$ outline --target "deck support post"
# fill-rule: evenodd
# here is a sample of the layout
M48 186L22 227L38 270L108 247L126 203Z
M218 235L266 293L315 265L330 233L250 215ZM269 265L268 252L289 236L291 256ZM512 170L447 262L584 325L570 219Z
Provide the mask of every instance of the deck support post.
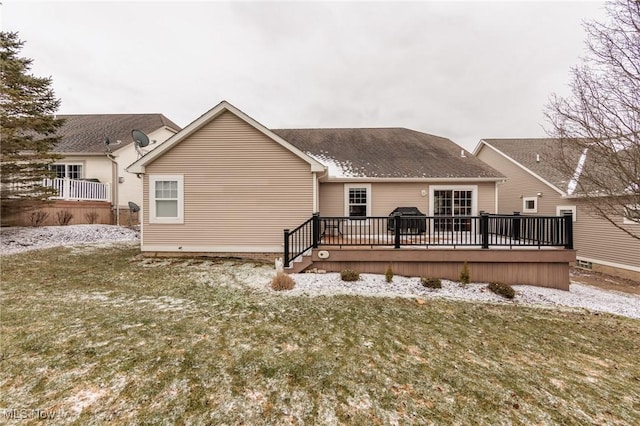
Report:
M289 242L289 229L284 229L284 268L288 268L289 266L289 257L290 253Z
M401 215L398 211L393 214L394 222L394 248L396 249L400 249L401 233Z
M483 211L480 214L480 225L481 239L482 249L489 249L489 214Z
M318 248L319 239L320 233L320 215L317 211L316 213L313 213L312 232L312 246L314 249Z
M565 249L573 249L573 216L571 212L568 212L564 214L563 220L564 218L565 241Z

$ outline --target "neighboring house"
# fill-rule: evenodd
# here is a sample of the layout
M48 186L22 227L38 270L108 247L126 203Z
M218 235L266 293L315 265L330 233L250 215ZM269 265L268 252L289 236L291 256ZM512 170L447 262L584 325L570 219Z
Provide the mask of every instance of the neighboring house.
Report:
M127 171L144 176L142 252L235 253L283 253L283 229L296 227L318 212L324 216L388 216L396 207L415 206L424 214L448 217L478 215L480 211L495 212L497 183L505 177L448 139L406 129L292 129L270 130L224 100L160 146L131 165Z
M510 213L517 211L525 215L556 215L572 211L574 223L574 246L577 250L577 265L587 268L615 274L640 281L640 242L593 213L576 189L581 169L588 161L588 152L576 158L576 172L571 176L564 175L553 165L552 156L559 143L554 139L483 139L479 143L474 152L477 157L507 176L507 180L498 187L497 213ZM616 220L618 225L628 228L636 234L640 232L640 222L620 215Z
M58 188L60 193L58 199L63 200L98 201L109 201L115 211L129 212L129 201L142 205L142 180L125 172L125 168L140 157L134 145L131 133L134 129L140 130L147 134L152 142L142 152L150 152L181 129L181 128L161 114L83 114L81 115L57 115L66 121L58 131L61 139L53 151L63 157L51 165L57 176L50 184Z

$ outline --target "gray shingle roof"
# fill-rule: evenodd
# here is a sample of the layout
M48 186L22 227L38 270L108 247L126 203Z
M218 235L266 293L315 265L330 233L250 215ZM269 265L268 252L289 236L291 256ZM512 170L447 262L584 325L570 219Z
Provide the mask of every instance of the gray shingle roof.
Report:
M483 139L484 142L505 154L520 164L563 191L568 193L568 186L573 176L569 176L561 171L553 162L560 148L560 143L558 139L548 138L525 138L521 139ZM574 171L576 168L580 158L580 153L577 151L571 159L575 164Z
M180 127L161 114L84 114L82 115L60 115L56 117L65 119L65 123L57 132L62 138L53 151L59 153L101 153L105 151L104 138L108 137L113 144L118 140L122 141L121 145L116 145L111 149L119 149L133 142L130 134L133 129L141 130L147 134L165 126L179 132Z
M449 139L402 128L345 128L343 129L272 129L272 131L302 151L329 167L329 177L409 178L503 178L502 174L466 151L464 157L460 156L462 148Z

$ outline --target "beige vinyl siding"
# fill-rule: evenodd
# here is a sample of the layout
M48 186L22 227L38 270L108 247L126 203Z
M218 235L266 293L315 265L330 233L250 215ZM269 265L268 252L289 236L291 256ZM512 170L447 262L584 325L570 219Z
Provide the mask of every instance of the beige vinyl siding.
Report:
M195 246L202 247L222 246L227 247L258 247L282 246L282 229L296 227L311 216L313 207L313 177L308 164L233 114L226 111L147 166L144 185L144 247L160 246L183 247ZM149 175L184 175L184 224L150 224L148 215L149 209Z
M522 201L521 196L535 196L540 191L543 196L538 198L538 215L557 215L557 206L577 206L576 220L574 224L574 245L578 258L586 258L595 263L602 262L617 264L627 268L640 268L640 242L634 239L604 220L589 214L589 208L576 199L564 198L555 190L529 173L497 153L492 149L484 146L476 156L507 176L507 182L498 185L499 212L509 214L515 211L522 212ZM622 224L622 215L618 220Z
M514 211L523 213L523 197L536 197L538 205L537 212L538 215L556 215L556 205L569 205L556 190L533 176L520 167L496 152L491 148L483 146L477 156L481 160L503 173L507 178L506 182L498 184L498 213L503 214L513 214ZM537 197L537 193L542 193L542 197Z
M319 183L319 211L321 216L344 216L344 183Z
M482 183L452 183L444 181L431 183L407 182L398 182L372 183L370 196L372 204L371 208L372 216L387 216L397 207L416 207L425 214L429 215L429 197L430 185L437 186L446 186L477 187L478 211L495 212L495 186L494 182ZM345 216L344 199L344 183L331 183L320 183L320 215L325 216ZM424 190L426 195L421 195Z
M496 213L495 207L496 203L496 190L497 182L491 182L487 183L478 183L478 212L483 211L489 213Z
M574 225L574 246L577 250L577 257L621 265L627 265L640 272L640 241L633 238L606 221L591 214L589 207L582 202L578 202L578 210L577 214L578 220ZM636 233L640 232L640 225L623 225L635 230ZM618 224L622 225L622 215L617 220Z

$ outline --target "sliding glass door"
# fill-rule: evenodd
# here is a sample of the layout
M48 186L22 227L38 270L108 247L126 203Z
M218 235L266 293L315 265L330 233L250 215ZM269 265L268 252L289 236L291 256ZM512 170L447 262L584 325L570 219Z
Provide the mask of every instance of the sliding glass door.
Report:
M433 202L434 232L459 231L471 231L471 220L465 217L473 215L473 191L469 190L445 190L433 190Z

